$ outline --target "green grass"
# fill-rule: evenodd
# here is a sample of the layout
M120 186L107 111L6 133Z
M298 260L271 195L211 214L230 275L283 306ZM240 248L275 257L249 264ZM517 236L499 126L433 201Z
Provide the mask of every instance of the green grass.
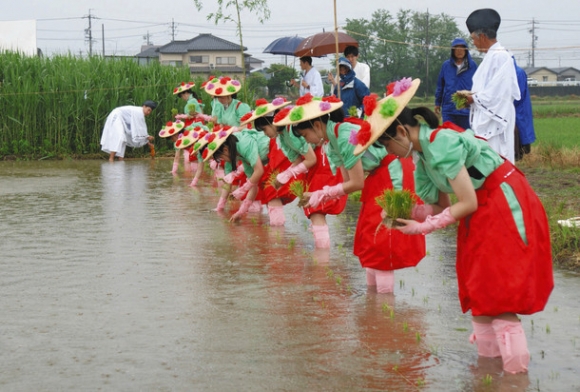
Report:
M553 118L538 118L534 119L534 125L536 133L536 140L535 144L543 144L551 146L555 148L569 148L580 147L580 117L555 117Z

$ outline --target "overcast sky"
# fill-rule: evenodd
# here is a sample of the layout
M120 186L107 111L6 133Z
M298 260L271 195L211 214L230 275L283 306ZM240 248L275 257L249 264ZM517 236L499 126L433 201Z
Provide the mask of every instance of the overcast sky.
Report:
M204 7L199 13L191 0L0 0L0 20L37 20L38 47L46 54L70 52L88 54L89 45L85 38L85 31L89 25L89 11L92 17L93 52L101 54L103 49L103 29L105 40L105 54L135 55L146 41L146 35L153 44L162 45L171 41L173 31L176 40L187 40L201 33L210 33L233 42L239 43L234 22L226 22L216 26L206 20L207 14L216 10L215 0L202 0ZM455 18L460 28L466 33L465 19L476 8L495 8L503 19L498 34L499 41L514 53L519 64L526 67L531 61L530 57L532 38L530 31L534 20L536 40L535 67L580 67L580 0L558 0L546 1L512 0L467 1L447 0L429 1L425 0L389 1L365 0L336 0L338 25L343 27L348 19L364 18L371 20L373 11L382 8L395 14L402 8L437 14L445 13ZM242 17L244 41L248 53L268 63L284 63L284 57L261 53L270 42L279 37L297 35L306 37L323 30L330 31L334 28L334 0L269 0L271 18L261 25L253 14L244 13ZM330 60L320 59L314 64L319 68L325 68ZM287 60L292 64L293 57Z

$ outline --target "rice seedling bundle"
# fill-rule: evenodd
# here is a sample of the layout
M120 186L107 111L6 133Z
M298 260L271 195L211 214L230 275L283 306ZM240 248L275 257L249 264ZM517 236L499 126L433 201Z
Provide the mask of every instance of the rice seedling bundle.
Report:
M381 195L375 198L376 202L386 213L386 217L382 222L389 228L400 224L395 220L399 218L404 219L411 219L411 213L414 202L414 198L411 192L407 190L403 190L385 189Z

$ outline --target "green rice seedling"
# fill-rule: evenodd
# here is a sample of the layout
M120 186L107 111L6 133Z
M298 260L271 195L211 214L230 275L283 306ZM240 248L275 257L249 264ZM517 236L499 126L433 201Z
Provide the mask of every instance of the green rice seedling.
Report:
M405 320L403 323L403 330L404 332L408 332L409 331L409 327L407 322Z
M429 300L428 296L424 296L423 299L424 304L428 304L428 298Z
M291 194L295 196L299 201L297 206L302 207L307 204L308 200L304 200L303 197L304 193L309 191L308 190L308 184L303 180L293 180L289 185L289 190Z
M452 101L455 105L458 110L461 109L465 108L468 106L468 102L467 97L472 94L470 91L466 90L461 90L452 94L451 99Z
M398 218L407 219L411 219L411 213L414 202L412 193L408 190L403 190L385 189L381 195L375 198L376 202L385 212L386 216L382 223L389 228L400 225L396 220Z
M415 295L415 290L416 289L412 288L412 297L416 296Z
M328 278L332 278L334 276L334 272L331 270L333 269L327 268L327 270L326 274Z
M547 324L546 327L546 333L549 334L551 333L551 330L549 324Z
M423 378L419 378L416 380L416 384L418 388L421 388L425 386L425 380Z
M293 239L290 239L288 246L288 249L293 249L295 246L295 239L291 238Z
M389 314L390 319L393 320L394 318L394 309L391 308Z
M382 311L385 312L389 311L390 309L389 305L385 303L383 303L382 306Z
M420 343L421 341L421 336L419 332L416 332L415 334L417 343Z
M490 374L486 374L483 378L483 380L482 380L484 385L489 386L492 384L493 379L491 375Z
M268 177L268 179L266 183L266 186L269 186L275 188L277 187L278 183L276 177L277 179L278 174L280 174L280 170L279 169L275 169Z
M400 288L401 290L404 286L404 280L400 280L399 284L400 282Z
M555 306L554 308L554 312L558 312L558 308L559 310L558 306Z
M342 283L342 277L338 275L335 278L336 283L339 285L343 284Z
M358 117L358 112L356 106L355 107L354 105L349 108L348 109L349 116L354 117Z

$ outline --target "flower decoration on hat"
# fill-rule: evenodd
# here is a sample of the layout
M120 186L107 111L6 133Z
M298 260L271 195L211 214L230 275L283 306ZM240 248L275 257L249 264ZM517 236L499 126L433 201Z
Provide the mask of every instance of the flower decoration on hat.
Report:
M377 101L377 94L372 94L363 99L364 111L366 117L366 121L369 125L368 129L363 123L357 135L351 135L348 141L355 145L354 154L358 155L364 151L379 138L382 133L392 124L415 94L420 84L420 79L403 78L403 79L389 84L386 88L388 93L387 97Z
M180 135L178 139L174 144L175 147L179 149L183 149L188 147L192 145L201 138L202 138L210 131L204 124L197 123L187 128L181 135Z
M288 111L282 110L274 117L274 126L281 126L303 122L316 118L329 113L342 107L343 102L334 96L325 97L321 98L317 97L313 97L309 92L296 101L296 105Z
M177 95L185 91L189 90L195 86L195 83L193 82L182 82L180 85L173 89L173 94L176 95Z
M275 98L270 104L266 99L262 98L256 100L256 107L254 111L245 114L240 120L240 125L243 126L252 122L258 118L263 117L269 114L274 112L278 109L285 107L291 103L282 97Z
M159 135L160 137L165 138L170 137L184 130L185 126L184 122L180 120L176 120L175 122L169 122L160 130Z
M351 131L349 138L349 143L353 145L364 145L368 143L371 137L371 128L370 124L366 121L362 119L355 117L347 117L344 122L352 123L359 126L359 129Z
M205 91L209 94L213 96L229 96L234 94L238 92L241 88L241 84L238 80L234 80L226 76L219 78L215 77L207 81L202 85Z
M202 155L203 160L207 161L227 139L231 134L238 131L238 127L232 127L228 125L222 125L216 125L211 133L205 136L207 147L204 151Z

